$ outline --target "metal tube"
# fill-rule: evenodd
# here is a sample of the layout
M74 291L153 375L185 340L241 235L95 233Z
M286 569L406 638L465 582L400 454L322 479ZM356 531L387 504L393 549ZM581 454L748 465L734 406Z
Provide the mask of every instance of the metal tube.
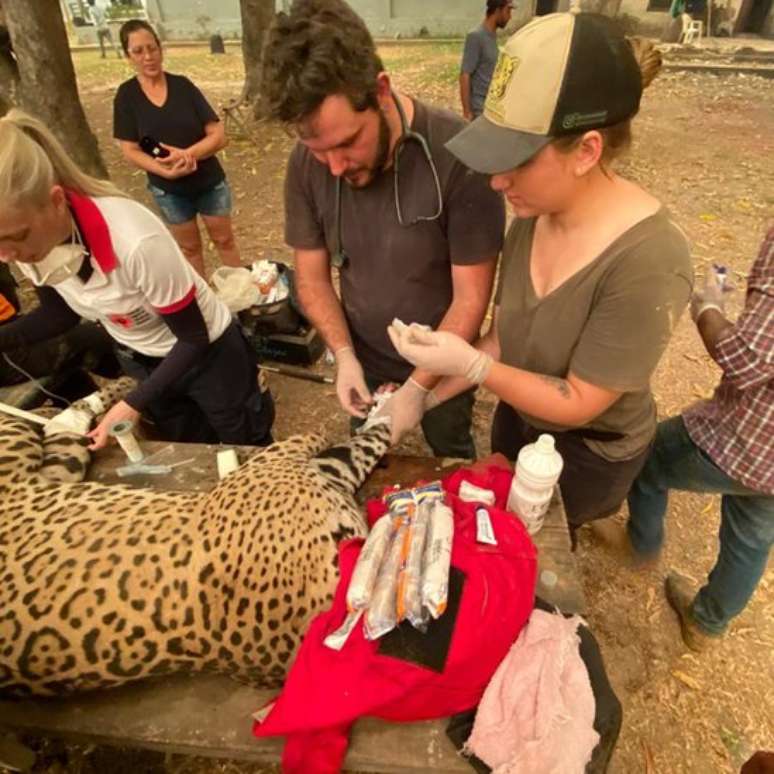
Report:
M270 366L261 364L260 368L268 372L287 376L293 378L327 384L335 384L334 378L326 375L309 372L302 369L284 366Z

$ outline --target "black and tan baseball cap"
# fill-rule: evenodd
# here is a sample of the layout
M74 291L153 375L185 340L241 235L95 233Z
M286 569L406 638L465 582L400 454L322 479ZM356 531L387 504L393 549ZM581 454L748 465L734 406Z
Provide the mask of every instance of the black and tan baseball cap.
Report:
M637 114L642 92L641 73L630 44L615 21L601 14L583 13L558 13L539 17L522 28L510 38L500 52L485 103L483 114L447 143L448 150L473 170L488 174L503 172L523 164L554 138L613 125Z

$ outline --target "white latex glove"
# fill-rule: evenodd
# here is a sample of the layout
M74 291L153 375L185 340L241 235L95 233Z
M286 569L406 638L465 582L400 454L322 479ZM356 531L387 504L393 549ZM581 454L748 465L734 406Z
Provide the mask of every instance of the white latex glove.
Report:
M424 404L425 412L429 411L435 408L441 404L441 402L437 396L434 390L429 390L427 393Z
M361 418L365 418L367 414L367 408L373 401L365 381L363 370L351 347L343 347L334 353L337 365L336 386L337 395L341 405L350 415Z
M487 353L477 350L458 335L445 331L429 331L422 326L414 324L407 326L394 323L388 327L388 334L393 344L400 355L418 368L439 376L460 376L476 384L483 382L494 360Z
M425 404L429 391L410 377L401 387L391 394L373 414L373 418L389 417L391 429L391 441L393 445L399 443L403 435L416 427L420 423L425 411Z
M43 429L45 438L60 433L80 435L84 435L89 431L94 414L87 409L83 408L69 407L58 414L51 419L45 424Z
M726 292L720 284L716 273L712 269L708 269L705 279L703 289L699 290L694 290L691 300L691 316L694 322L697 322L701 314L708 309L715 309L725 315L725 298Z

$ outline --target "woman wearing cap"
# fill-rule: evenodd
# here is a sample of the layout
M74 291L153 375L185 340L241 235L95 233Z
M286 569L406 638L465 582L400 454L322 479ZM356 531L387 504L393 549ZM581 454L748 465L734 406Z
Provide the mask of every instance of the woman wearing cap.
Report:
M94 449L104 445L109 428L119 421L135 421L143 411L153 421L157 434L165 440L238 443L261 445L269 443L274 412L270 394L261 395L257 385L256 358L222 302L184 259L177 245L159 219L108 182L88 176L75 165L49 130L39 121L15 109L0 119L0 261L13 263L36 287L41 305L18 321L10 321L0 328L0 352L15 348L28 348L71 329L83 318L99 322L118 345L117 354L124 371L140 383L127 397L111 408L91 435Z
M692 268L686 240L657 199L611 170L611 162L630 144L630 120L638 110L643 85L648 85L660 66L660 57L648 43L627 41L612 20L596 14L554 14L537 19L512 36L501 53L482 116L449 142L447 148L475 171L491 174L491 186L504 194L515 216L504 246L492 328L473 347L452 334L392 326L390 334L399 353L419 368L448 377L435 388L435 398L442 402L474 382L485 385L500 398L492 425L492 449L514 459L520 448L546 431L554 434L565 464L560 483L571 528L617 511L644 462L656 428L656 411L649 380L688 300L692 284Z
M239 267L241 263L231 221L231 195L224 171L215 154L226 145L225 131L222 123L199 89L187 77L164 72L161 43L152 26L143 20L133 19L123 23L119 34L122 47L137 74L119 86L114 101L114 134L126 159L148 173L148 187L163 217L185 256L200 275L205 273L202 242L197 219L199 214L224 265Z

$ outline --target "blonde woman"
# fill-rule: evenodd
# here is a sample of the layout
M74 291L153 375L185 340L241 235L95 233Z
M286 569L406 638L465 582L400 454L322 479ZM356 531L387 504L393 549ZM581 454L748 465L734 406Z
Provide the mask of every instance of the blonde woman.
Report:
M41 305L28 315L0 327L0 352L16 347L32 347L75 326L81 318L99 322L117 344L117 354L124 372L140 381L136 389L109 410L92 434L92 449L104 446L110 425L123 420L136 421L141 412L153 420L158 435L167 440L265 445L270 442L274 410L271 395L258 392L255 355L233 322L228 310L183 257L177 245L159 219L108 182L90 177L77 167L47 128L39 121L15 109L0 119L0 261L13 263L37 287Z
M154 28L143 20L133 19L124 23L120 30L121 46L137 74L120 85L114 100L114 133L126 160L148 173L148 187L164 219L186 257L200 275L205 273L202 243L197 216L201 218L223 264L238 267L241 263L231 221L231 192L216 153L227 145L224 126L199 89L186 77L165 72L163 65L163 49Z
M560 483L571 528L616 511L644 463L656 429L656 410L650 387L651 375L689 298L692 284L692 269L686 240L658 199L615 172L610 164L630 143L630 120L638 111L643 87L653 79L661 60L651 45L627 41L613 20L598 14L545 15L524 27L508 41L499 59L483 114L446 146L471 169L491 174L491 187L503 193L515 217L505 242L491 330L472 346L453 334L392 326L390 334L398 352L417 367L448 378L435 388L433 399L443 401L474 383L484 385L500 398L492 426L492 449L513 458L542 431L553 432L565 463Z

